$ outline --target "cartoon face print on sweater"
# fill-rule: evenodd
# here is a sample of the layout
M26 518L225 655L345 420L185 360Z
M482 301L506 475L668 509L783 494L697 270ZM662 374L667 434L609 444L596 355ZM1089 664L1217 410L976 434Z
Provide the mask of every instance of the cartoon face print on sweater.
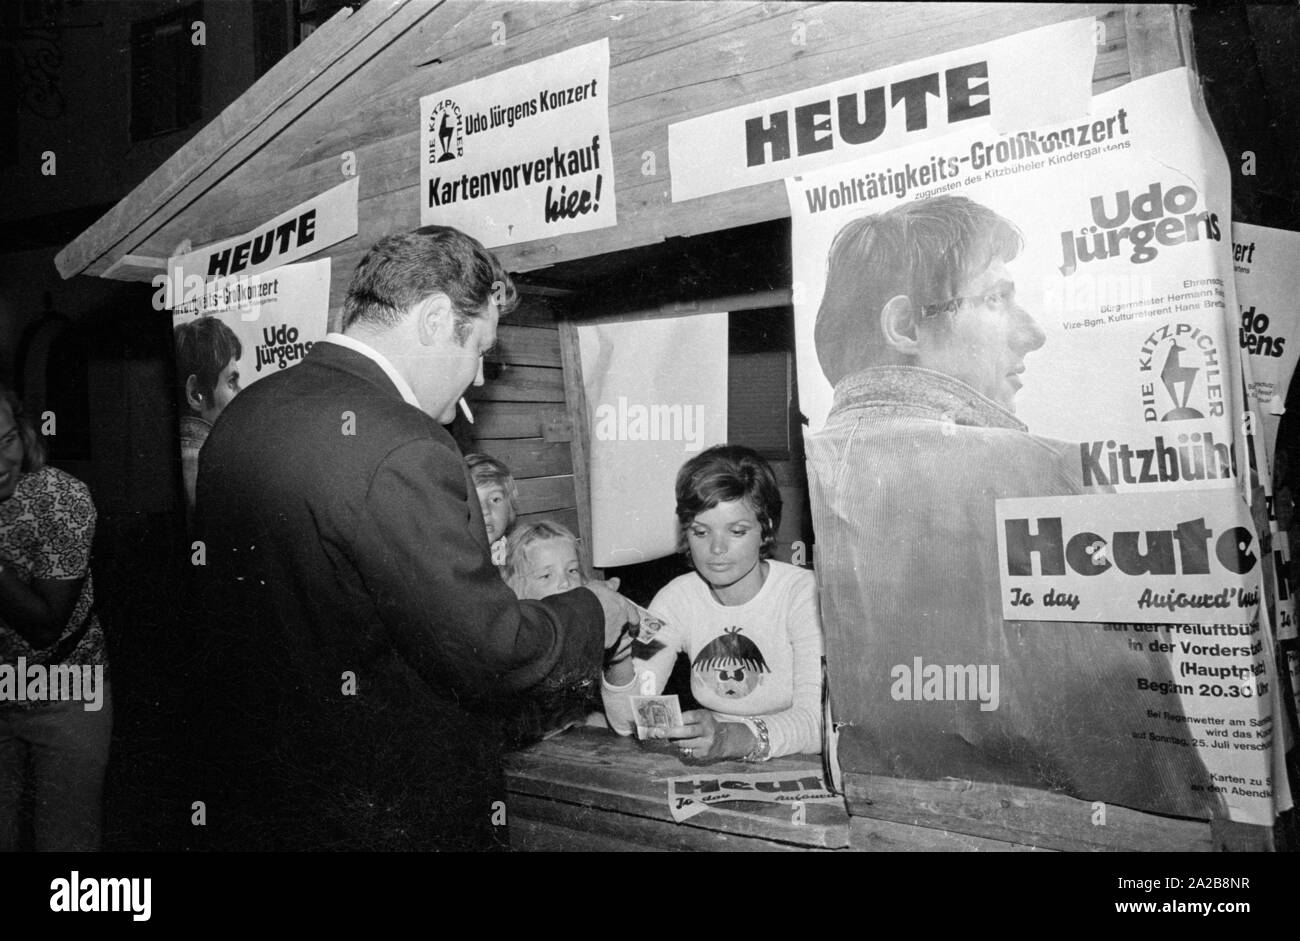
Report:
M730 627L702 648L693 661L692 670L700 674L700 680L719 697L729 699L740 699L749 695L761 684L764 674L770 670L761 651L751 639L742 635L739 627Z

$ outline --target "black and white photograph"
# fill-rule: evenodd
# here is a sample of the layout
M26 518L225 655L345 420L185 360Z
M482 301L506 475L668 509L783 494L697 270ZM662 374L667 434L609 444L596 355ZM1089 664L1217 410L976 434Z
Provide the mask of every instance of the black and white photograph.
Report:
M360 894L393 915L500 880L579 898L594 854L635 854L612 872L708 910L724 852L731 885L832 903L863 891L879 909L957 919L1015 884L1031 910L1115 923L1160 913L1202 916L1231 931L1245 914L1295 915L1276 854L1300 851L1300 631L1297 626L1300 518L1300 5L702 0L11 0L0 5L0 819L0 851L14 856L13 911L56 924L67 915L184 928L234 917L229 898L270 913ZM695 853L667 867L647 853Z

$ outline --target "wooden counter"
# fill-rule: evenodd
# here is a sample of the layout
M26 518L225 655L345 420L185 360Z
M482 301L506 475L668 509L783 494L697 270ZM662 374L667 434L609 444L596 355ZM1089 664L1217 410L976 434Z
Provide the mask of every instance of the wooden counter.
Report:
M546 851L567 850L633 851L639 850L772 851L841 849L850 846L850 817L840 804L806 804L804 824L793 823L790 806L756 802L730 802L715 806L680 824L674 822L668 806L668 780L694 774L776 772L821 773L821 760L813 755L778 759L759 765L736 761L705 765L683 763L674 752L645 750L635 739L620 737L607 729L576 729L509 756L506 763L511 845L518 850Z
M872 815L851 817L840 804L806 804L804 824L794 824L790 806L756 802L732 802L716 805L685 822L674 823L668 805L668 780L694 774L740 774L770 772L822 773L818 756L787 757L758 765L741 762L687 765L672 751L653 751L605 729L579 728L506 757L509 822L513 848L528 851L641 851L646 850L747 851L1106 851L1161 850L1166 851L1279 850L1271 828L1163 817L1111 806L1099 826L1095 804L1039 790L956 780L924 782L854 775L849 783Z

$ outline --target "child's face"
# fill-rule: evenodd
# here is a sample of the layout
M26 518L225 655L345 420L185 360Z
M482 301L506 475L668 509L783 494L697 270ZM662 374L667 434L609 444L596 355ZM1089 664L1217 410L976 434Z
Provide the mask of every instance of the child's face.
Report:
M523 598L536 600L582 586L585 582L577 555L577 545L570 540L556 538L533 543L525 551L523 574Z
M480 501L481 508L488 535L489 543L493 543L504 535L508 526L510 511L510 499L504 488L498 484L489 484L485 486L476 488Z

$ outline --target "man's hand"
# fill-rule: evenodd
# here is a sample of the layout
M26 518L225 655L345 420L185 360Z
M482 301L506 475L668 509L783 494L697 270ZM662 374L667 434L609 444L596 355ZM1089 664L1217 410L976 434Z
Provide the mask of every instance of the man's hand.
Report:
M604 645L607 649L618 642L623 632L624 626L628 624L640 624L640 615L635 605L612 589L608 583L594 580L586 586L596 596L602 607L605 618L605 638ZM616 579L612 584L617 585Z

